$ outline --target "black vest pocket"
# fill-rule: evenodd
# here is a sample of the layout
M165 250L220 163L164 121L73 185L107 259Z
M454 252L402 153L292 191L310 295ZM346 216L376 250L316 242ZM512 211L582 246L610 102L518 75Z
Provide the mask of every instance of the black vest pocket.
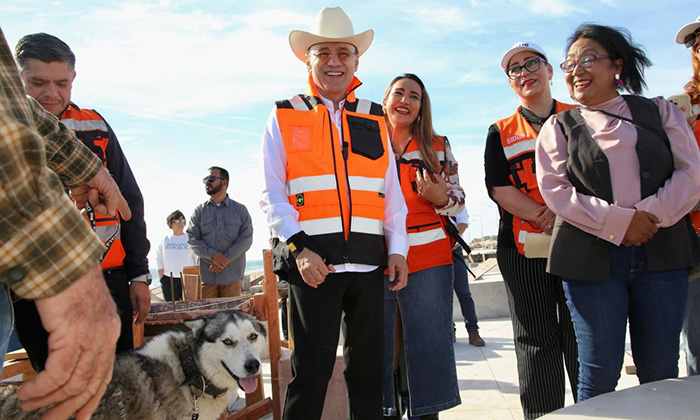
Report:
M347 115L348 126L353 153L375 160L383 156L384 152L379 122L373 120L359 117L352 115Z

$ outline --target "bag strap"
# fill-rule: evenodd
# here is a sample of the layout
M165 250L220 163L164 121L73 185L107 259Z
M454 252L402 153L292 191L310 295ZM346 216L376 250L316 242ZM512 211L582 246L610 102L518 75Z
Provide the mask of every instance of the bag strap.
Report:
M610 117L625 121L632 124L636 127L641 129L651 134L662 142L671 151L670 141L658 135L658 133L655 129L648 125L642 122L638 121L616 114L604 110L589 108L590 107L581 106L581 108L591 111L600 112Z

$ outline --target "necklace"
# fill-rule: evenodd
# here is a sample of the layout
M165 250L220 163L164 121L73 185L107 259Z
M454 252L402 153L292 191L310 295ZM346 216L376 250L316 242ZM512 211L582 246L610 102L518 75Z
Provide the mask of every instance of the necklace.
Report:
M392 144L392 149L396 158L398 159L399 158L403 155L408 147L412 141L413 140L413 136L411 136L406 142L405 146L404 146L402 151L397 151Z
M525 107L521 107L519 111L520 115L527 121L531 124L537 124L543 126L546 121L549 117L555 113L556 109L556 102L557 101L553 100L552 108L547 116L543 118L538 116L533 112Z

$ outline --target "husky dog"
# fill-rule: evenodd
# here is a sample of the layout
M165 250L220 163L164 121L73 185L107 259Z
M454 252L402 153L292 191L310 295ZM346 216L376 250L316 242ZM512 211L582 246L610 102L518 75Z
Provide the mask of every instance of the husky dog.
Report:
M240 387L247 393L255 391L258 385L256 376L261 372L260 354L266 344L267 333L263 325L250 315L234 310L185 321L191 332L169 332L155 337L141 348L119 355L116 360L112 381L93 416L93 420L216 420L227 407L228 391ZM21 411L16 396L17 384L0 388L0 419L39 419L45 409L28 412Z

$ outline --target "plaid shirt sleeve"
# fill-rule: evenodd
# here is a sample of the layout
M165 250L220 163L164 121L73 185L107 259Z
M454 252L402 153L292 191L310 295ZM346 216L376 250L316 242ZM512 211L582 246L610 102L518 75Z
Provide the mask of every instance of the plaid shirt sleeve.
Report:
M33 299L51 296L60 292L82 276L97 263L104 247L85 221L79 214L64 191L58 177L49 167L54 168L73 186L91 177L99 166L99 160L59 126L56 118L49 114L34 112L34 107L25 95L19 74L4 36L0 29L0 157L0 268L0 281L8 284L16 294L24 298ZM38 132L48 137L42 139ZM86 154L80 149L85 149L91 158Z
M102 164L99 158L79 141L75 136L74 132L65 127L54 115L43 109L41 105L32 98L27 96L38 132L45 140L47 163L50 169L57 173L65 185L70 188L82 185L95 176Z

